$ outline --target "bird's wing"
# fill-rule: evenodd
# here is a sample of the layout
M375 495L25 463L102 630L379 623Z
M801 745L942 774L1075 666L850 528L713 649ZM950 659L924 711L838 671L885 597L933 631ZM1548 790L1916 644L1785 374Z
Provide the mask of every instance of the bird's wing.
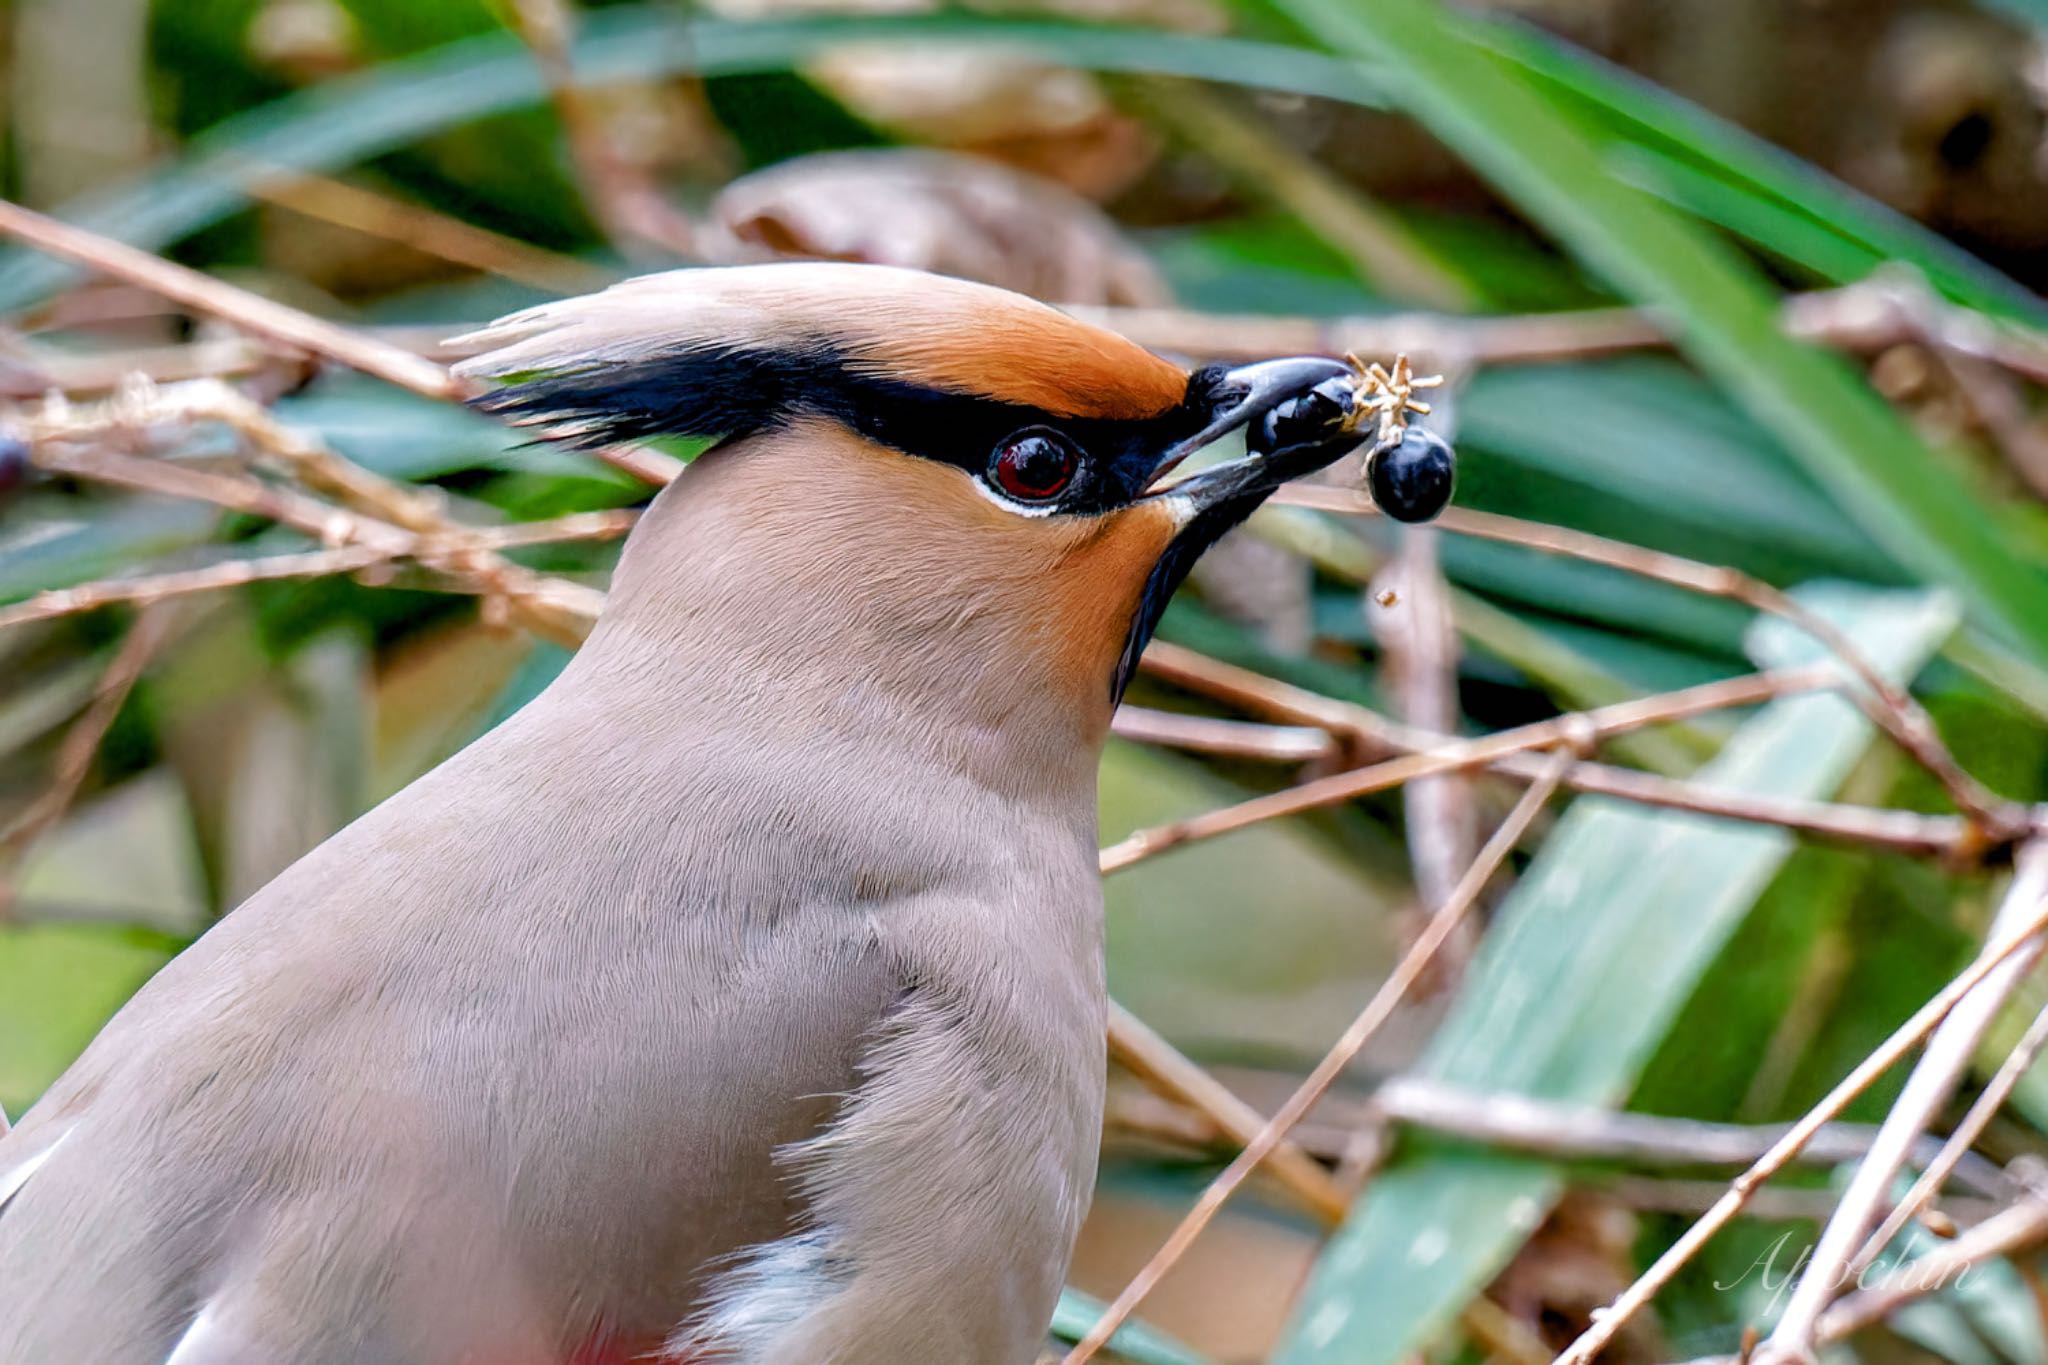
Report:
M62 1358L157 1365L176 1330L241 1286L264 1299L238 1330L276 1359L318 1358L351 1334L449 1329L457 1299L484 1306L478 1330L529 1313L551 1340L570 1321L661 1336L681 1318L700 1267L788 1231L802 1200L774 1160L778 1148L815 1136L857 1084L861 1042L901 989L893 962L875 949L869 914L806 913L802 878L769 865L796 844L723 829L704 846L681 840L670 807L637 817L512 760L533 747L516 736L465 754L316 851L164 968L0 1147L30 1153L4 1170L18 1192L0 1219L0 1362ZM226 1349L205 1333L189 1351Z

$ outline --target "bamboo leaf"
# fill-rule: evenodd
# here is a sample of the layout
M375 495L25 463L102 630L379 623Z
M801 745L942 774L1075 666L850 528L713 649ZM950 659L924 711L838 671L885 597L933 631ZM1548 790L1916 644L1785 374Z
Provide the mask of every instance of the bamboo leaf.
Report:
M1381 55L1378 77L1391 84L1405 106L1463 155L1526 213L1631 299L1666 316L1685 352L1760 421L1767 425L1877 543L1918 574L1957 590L1973 611L2039 661L2048 660L2048 582L1997 536L1994 516L1924 446L1905 422L1838 358L1785 337L1777 325L1777 300L1758 271L1703 228L1621 180L1580 126L1474 39L1471 26L1428 0L1283 0L1296 16L1348 52Z
M1502 907L1449 1015L1416 1070L1470 1090L1610 1106L1624 1102L1696 983L1796 847L1790 833L1590 799L1575 801ZM1323 1255L1276 1359L1286 1365L1363 1365L1401 1360L1439 1335L1536 1227L1561 1190L1561 1177L1545 1163L1473 1151L1429 1150L1397 1162L1376 1180ZM1833 694L1810 694L1775 701L1750 720L1695 780L1727 790L1815 798L1831 794L1872 739L1871 726L1848 700ZM1890 678L1909 680L1956 627L1954 606L1940 594L1880 592L1836 586L1801 589L1802 600L1840 625ZM1752 651L1763 666L1791 667L1817 659L1818 647L1769 620L1752 636Z
M58 215L148 249L161 249L247 206L250 186L279 171L327 171L343 168L481 118L541 103L546 91L528 49L507 31L458 41L320 84L224 121L190 143L184 156L166 168L64 205ZM823 16L759 23L680 19L668 6L624 7L592 14L579 35L574 55L580 79L593 84L650 81L682 73L727 76L787 70L849 41L940 41L1032 51L1065 65L1216 80L1356 102L1372 99L1353 64L1318 53L1267 43L1059 23L998 20L954 14L855 17ZM0 261L0 309L18 309L63 285L76 271L62 263L17 250Z
M1797 261L1841 284L1856 278L1881 261L1908 262L1951 299L1986 311L2038 323L2048 321L2048 306L2019 284L1919 224L1757 136L1632 73L1528 27L1511 23L1473 24L1473 37L1555 92L1572 96L1599 122L1660 161L1692 165L1688 185L1673 187L1673 197L1695 212L1720 222L1719 213L1731 215L1726 225L1758 245ZM2045 0L2015 0L2041 6Z

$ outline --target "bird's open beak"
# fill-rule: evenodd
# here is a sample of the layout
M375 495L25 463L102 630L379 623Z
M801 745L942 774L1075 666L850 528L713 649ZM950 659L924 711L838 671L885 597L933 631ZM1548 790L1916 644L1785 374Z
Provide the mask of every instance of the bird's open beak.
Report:
M1361 444L1364 434L1345 431L1339 420L1354 372L1344 362L1322 357L1288 357L1245 365L1226 372L1217 386L1213 416L1199 431L1168 449L1154 474L1154 496L1187 499L1196 513L1258 501L1283 482L1326 466ZM1232 432L1249 426L1246 457L1210 468L1162 487L1160 481L1188 456ZM1261 420L1274 413L1273 423Z

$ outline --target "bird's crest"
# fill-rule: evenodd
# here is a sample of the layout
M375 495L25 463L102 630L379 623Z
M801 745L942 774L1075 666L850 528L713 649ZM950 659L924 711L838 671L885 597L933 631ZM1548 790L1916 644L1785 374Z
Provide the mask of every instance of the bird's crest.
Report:
M456 371L503 385L476 400L479 407L584 444L662 434L712 436L743 434L808 411L836 416L889 403L975 399L1067 419L1140 422L1172 411L1187 396L1188 374L1128 340L1005 290L910 270L859 264L815 263L681 270L631 279L597 294L550 303L508 317L450 343L470 355Z

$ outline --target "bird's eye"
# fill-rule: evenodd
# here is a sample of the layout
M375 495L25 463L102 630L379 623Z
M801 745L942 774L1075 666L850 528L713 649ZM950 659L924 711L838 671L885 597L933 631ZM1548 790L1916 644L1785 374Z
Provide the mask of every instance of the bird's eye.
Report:
M1050 428L1039 427L1022 430L1005 439L994 451L989 466L989 480L1006 495L1021 502L1042 502L1057 496L1069 486L1080 464L1080 452L1066 436Z

